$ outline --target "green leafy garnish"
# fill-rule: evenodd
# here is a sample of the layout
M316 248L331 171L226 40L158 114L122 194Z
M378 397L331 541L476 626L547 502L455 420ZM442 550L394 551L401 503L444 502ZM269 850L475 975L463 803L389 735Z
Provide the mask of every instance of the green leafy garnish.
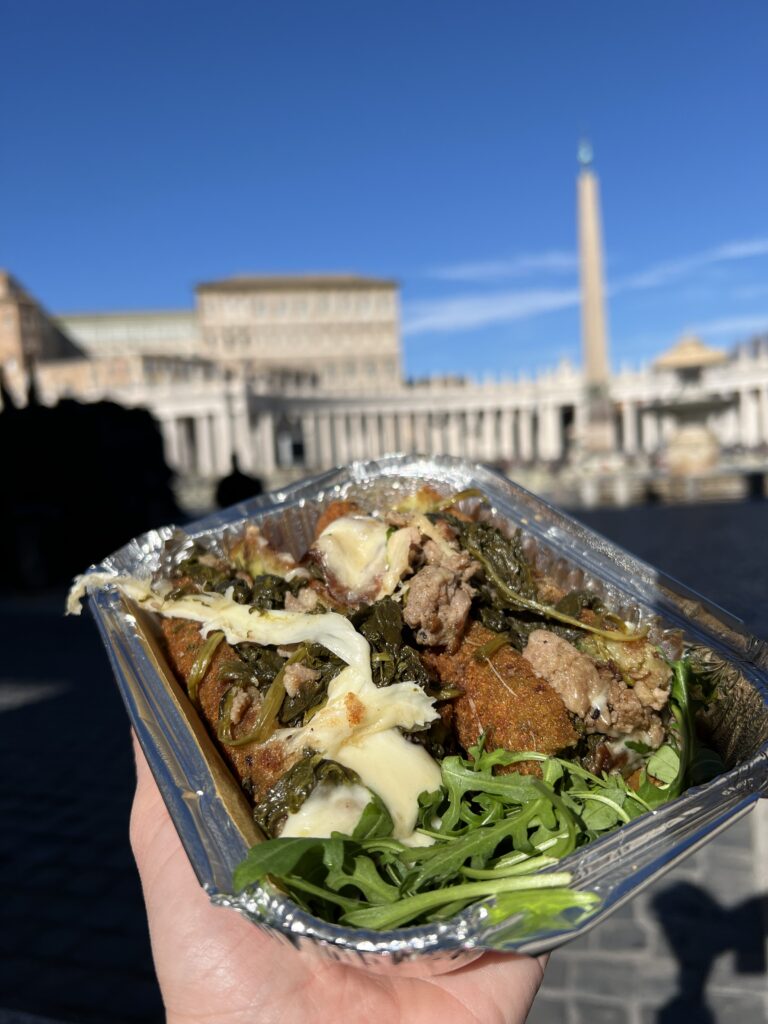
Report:
M308 753L280 777L254 809L254 820L267 835L276 835L282 827L289 813L296 813L320 784L338 785L359 783L359 778L355 772L319 754ZM376 809L377 813L376 823L372 821L367 807L363 816L366 820L366 827L372 834L379 834L382 824L391 831L391 818L377 797ZM268 843L255 848L261 851L268 847Z
M521 534L519 530L509 539L496 528L486 523L463 521L449 515L444 516L458 533L460 545L483 567L488 582L512 608L535 613L540 616L613 641L624 642L636 640L645 635L645 631L608 630L590 624L538 600L536 589L530 566L523 553Z
M224 634L220 630L210 634L203 643L191 667L188 678L188 691L189 697L193 704L197 702L199 686L207 672L217 648L224 638Z
M544 870L577 847L648 809L619 778L601 779L565 760L529 752L484 751L480 743L471 750L471 760L452 755L443 760L441 790L421 796L418 831L434 840L429 846L407 846L391 836L392 822L383 804L375 796L365 810L353 835L303 840L273 839L254 847L235 873L234 885L238 891L270 879L282 887L305 909L332 922L373 929L399 928L449 917L476 901L504 895L504 915L518 912L538 927L559 927L569 911L577 920L593 911L600 902L596 895L570 889L571 875ZM543 775L494 774L495 768L538 760ZM306 800L307 779L321 762L308 759L290 785ZM284 816L287 807L284 794L272 794L275 811ZM274 825L275 818L262 820L265 826Z
M371 662L373 682L380 687L403 681L412 681L427 689L431 686L431 678L423 665L415 648L408 643L404 635L406 629L400 605L390 597L386 597L354 614L351 618L356 629L368 642L372 651Z

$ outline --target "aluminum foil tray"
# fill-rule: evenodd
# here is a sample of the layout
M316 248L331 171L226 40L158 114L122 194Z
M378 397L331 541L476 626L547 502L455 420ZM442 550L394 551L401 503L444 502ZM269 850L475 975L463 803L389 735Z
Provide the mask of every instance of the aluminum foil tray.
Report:
M167 665L152 624L136 607L129 608L113 587L98 591L88 598L133 725L197 877L214 902L237 909L257 925L303 949L312 950L375 969L431 974L447 971L486 950L538 954L585 932L747 811L768 788L768 645L748 634L732 616L488 468L452 458L393 455L376 461L355 463L243 503L187 526L185 535L214 541L254 519L279 546L300 554L307 548L320 507L350 493L369 498L408 493L428 482L447 492L478 487L491 499L493 515L522 527L532 557L561 583L594 589L632 621L647 623L656 631L681 630L688 645L701 646L720 674L720 694L705 724L729 771L565 858L557 867L572 871L575 886L596 892L603 902L590 919L569 930L526 935L518 916L491 925L485 904L478 904L445 923L380 933L326 924L301 910L277 889L267 887L247 897L230 896L232 871L258 837L246 800ZM133 540L93 570L148 575L160 567L164 544L179 531L167 526Z

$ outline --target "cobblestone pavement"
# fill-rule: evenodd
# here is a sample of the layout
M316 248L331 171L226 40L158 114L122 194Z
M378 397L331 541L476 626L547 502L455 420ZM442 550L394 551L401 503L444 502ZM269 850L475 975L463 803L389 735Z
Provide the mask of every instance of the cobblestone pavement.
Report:
M126 838L133 772L126 718L92 623L61 617L62 595L0 600L0 908L0 1024L48 1024L71 1020L87 1024L147 1024L162 1020L162 1009L153 972L140 891ZM555 952L528 1024L764 1024L768 1023L765 898L768 893L768 815L761 806L587 936ZM768 583L756 567L768 565L768 504L594 512L583 519L742 616L753 631L768 636Z

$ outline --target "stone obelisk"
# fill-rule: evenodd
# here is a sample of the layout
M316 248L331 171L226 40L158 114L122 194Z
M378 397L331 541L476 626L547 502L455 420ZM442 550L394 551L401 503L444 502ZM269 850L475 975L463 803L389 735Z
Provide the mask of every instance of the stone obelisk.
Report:
M612 451L614 444L611 407L609 396L609 366L604 287L602 235L598 179L592 168L593 157L591 145L583 140L578 149L579 172L577 185L579 249L582 313L582 339L585 388L585 415L579 445L584 455Z

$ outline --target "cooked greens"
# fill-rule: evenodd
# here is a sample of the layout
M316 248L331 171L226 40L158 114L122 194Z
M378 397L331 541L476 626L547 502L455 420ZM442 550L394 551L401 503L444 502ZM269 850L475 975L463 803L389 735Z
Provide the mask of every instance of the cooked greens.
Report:
M503 604L516 610L532 612L539 616L612 640L621 642L636 639L644 633L631 633L625 629L604 629L539 600L532 573L523 553L520 530L516 531L511 538L505 537L501 531L487 523L460 520L450 515L444 515L458 533L460 545L482 565L487 582Z
M425 689L429 689L432 683L431 677L423 665L415 648L406 642L404 635L405 626L400 605L389 596L350 616L358 632L369 642L372 654L371 660L374 683L378 686L386 686L406 680L415 681Z
M300 760L271 787L263 800L256 805L253 818L267 835L276 835L282 827L289 813L296 813L319 784L324 783L334 785L349 784L359 782L357 774L332 760L324 758L320 755L310 753Z

